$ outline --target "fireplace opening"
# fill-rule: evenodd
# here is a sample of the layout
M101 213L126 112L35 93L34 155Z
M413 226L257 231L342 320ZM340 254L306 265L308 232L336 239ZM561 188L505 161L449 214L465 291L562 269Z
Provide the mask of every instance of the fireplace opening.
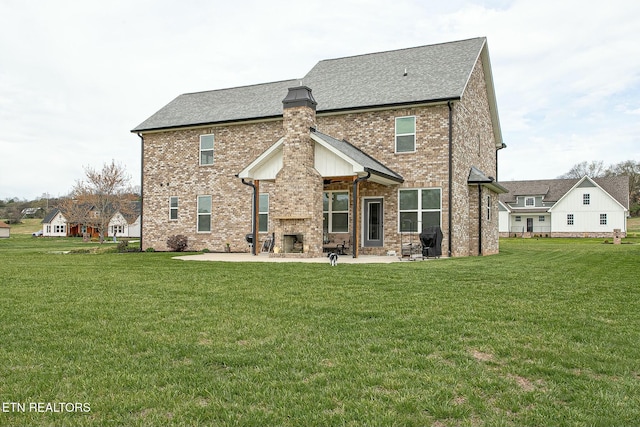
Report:
M285 234L283 240L283 245L284 253L303 253L303 234Z

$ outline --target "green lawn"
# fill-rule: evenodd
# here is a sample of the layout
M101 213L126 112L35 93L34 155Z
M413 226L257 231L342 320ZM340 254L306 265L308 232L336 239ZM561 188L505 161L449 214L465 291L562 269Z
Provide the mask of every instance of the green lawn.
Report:
M73 253L98 246L73 239L33 238L26 234L0 241L0 425L131 426L161 425L408 426L451 426L636 425L640 419L640 291L639 287L640 245L635 237L621 245L603 244L602 239L503 239L500 255L379 265L278 263L217 263L176 261L167 253ZM47 402L52 410L66 408L75 412L47 412ZM28 405L40 402L40 413Z

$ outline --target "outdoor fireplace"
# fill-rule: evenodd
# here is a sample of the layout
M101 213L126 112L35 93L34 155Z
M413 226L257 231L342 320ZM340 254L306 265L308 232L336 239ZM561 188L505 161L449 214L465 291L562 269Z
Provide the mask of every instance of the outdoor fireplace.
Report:
M304 239L303 234L284 234L283 239L283 253L304 253Z

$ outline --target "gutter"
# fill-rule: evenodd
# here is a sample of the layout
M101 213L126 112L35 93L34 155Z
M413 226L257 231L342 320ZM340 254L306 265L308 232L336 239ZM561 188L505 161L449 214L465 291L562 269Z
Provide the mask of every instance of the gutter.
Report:
M452 172L453 164L453 160L452 156L453 152L453 118L452 101L448 101L447 104L449 111L449 123L448 146L449 153L448 166L448 237L448 257L451 257L452 253L452 215L453 211L452 206L452 200L453 192L452 188L453 182L453 176Z
M357 254L358 244L357 235L358 231L357 229L358 201L358 197L357 190L359 182L369 179L371 175L370 171L366 170L367 175L362 177L358 177L353 183L353 188L352 195L353 199L352 204L353 204L352 233L353 251L352 257L357 259Z
M256 256L257 236L257 225L255 219L256 215L255 214L257 208L258 210L258 195L256 189L256 185L251 182L247 182L243 177L241 180L242 184L252 187L253 191L252 217L252 247L251 251L252 255ZM235 176L238 177L238 175Z
M140 194L141 198L140 209L140 251L143 251L143 228L144 214L143 216L144 210L144 138L141 133L137 133L137 134L141 141L141 169Z

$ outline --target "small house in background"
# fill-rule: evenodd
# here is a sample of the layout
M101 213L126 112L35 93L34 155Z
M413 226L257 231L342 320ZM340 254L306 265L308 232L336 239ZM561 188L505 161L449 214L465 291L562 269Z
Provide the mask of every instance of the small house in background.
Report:
M10 236L10 226L4 222L2 221L0 221L0 238L9 238Z
M140 222L141 202L134 202L132 205L131 211L125 212L118 211L114 213L108 225L108 236L111 237L115 236L116 238L121 237L131 238L132 237L140 237Z
M514 236L522 236L529 237L537 235L552 237L611 237L616 229L620 230L622 237L626 236L626 220L629 208L629 178L625 176L598 178L591 178L586 176L580 179L559 179L501 182L502 186L510 191L499 196L499 229L501 237Z
M63 237L67 236L67 220L60 209L54 208L48 213L42 221L43 227L43 236L48 237Z

